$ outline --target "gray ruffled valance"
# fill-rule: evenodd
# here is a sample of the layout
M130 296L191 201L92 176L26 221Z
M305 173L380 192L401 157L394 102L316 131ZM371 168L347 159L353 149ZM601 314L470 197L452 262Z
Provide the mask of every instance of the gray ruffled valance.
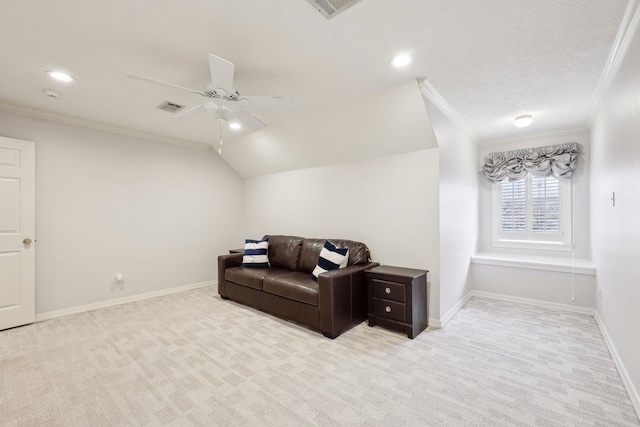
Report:
M523 179L529 171L536 176L546 177L552 175L558 179L570 179L575 168L579 151L579 147L577 143L562 144L503 152L490 153L486 156L484 166L481 172L494 184L507 178L511 181Z

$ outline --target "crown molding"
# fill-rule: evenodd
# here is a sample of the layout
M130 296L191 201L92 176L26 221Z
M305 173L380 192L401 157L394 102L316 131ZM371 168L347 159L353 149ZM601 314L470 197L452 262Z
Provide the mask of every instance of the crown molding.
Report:
M159 142L188 147L191 148L205 150L209 148L211 144L206 144L174 138L164 136L151 133L89 120L27 107L18 106L12 104L0 103L0 111L18 114L83 127L103 131Z
M640 23L640 0L630 0L626 10L611 51L597 87L589 109L585 126L589 130L594 122L605 98L608 91L624 60L636 33Z
M522 135L507 137L499 139L486 141L482 141L480 145L485 146L498 145L511 143L526 142L532 140L543 138L566 136L589 132L588 128L581 127L579 128L563 128L554 130L530 133Z
M418 82L422 94L434 104L458 129L469 137L473 141L477 144L481 143L480 140L475 134L472 129L464 119L460 116L458 112L451 107L447 102L426 79L419 79Z

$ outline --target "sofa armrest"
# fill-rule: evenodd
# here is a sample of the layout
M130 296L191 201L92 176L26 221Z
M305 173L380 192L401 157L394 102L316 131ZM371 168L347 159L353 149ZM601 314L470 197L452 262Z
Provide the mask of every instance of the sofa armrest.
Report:
M224 276L225 278L225 269L233 267L239 267L242 265L243 253L235 253L233 254L220 255L218 258L218 292L222 297L226 297Z
M353 325L366 319L368 310L367 285L365 271L380 264L376 263L366 263L354 265L341 269L323 273L318 276L320 323L322 333L330 338L334 338Z

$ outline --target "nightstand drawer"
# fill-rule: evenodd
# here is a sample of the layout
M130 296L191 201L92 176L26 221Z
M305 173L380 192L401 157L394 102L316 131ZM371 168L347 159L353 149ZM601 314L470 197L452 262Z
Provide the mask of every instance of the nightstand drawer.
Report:
M388 300L381 299L377 298L373 298L371 310L371 314L378 316L403 322L406 321L406 308L405 304L400 303Z
M406 288L404 284L396 283L378 279L372 279L371 286L372 284L372 289L373 297L390 300L406 303Z

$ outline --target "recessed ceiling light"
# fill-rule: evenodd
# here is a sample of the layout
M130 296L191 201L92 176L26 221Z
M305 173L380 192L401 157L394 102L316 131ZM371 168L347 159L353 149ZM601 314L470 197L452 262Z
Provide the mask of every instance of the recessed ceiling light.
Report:
M408 65L411 61L412 60L410 56L405 54L400 54L402 55L398 55L391 60L391 64L396 67L402 67Z
M520 127L520 128L529 126L532 123L533 119L531 114L527 114L523 115L520 115L516 117L515 116L514 124L516 127Z
M230 122L229 125L230 128L236 130L242 129L240 123L236 122Z
M58 71L48 71L47 74L52 78L59 81L66 82L71 82L76 80L74 77L66 73Z

